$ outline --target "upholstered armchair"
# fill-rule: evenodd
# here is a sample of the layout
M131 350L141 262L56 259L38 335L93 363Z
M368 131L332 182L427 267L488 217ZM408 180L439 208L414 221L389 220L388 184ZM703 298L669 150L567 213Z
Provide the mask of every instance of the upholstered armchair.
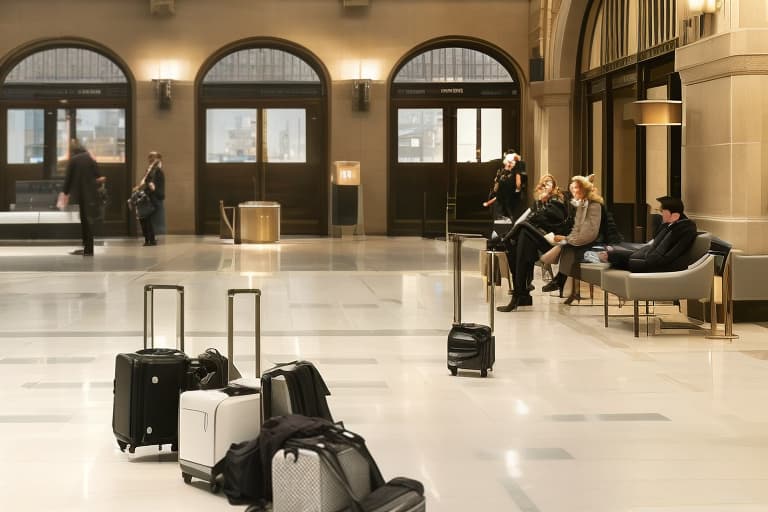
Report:
M708 299L711 293L715 269L715 255L707 254L712 240L707 232L698 235L689 251L688 261L694 262L687 269L674 272L646 273L632 273L627 271L607 269L601 271L601 286L604 291L604 319L606 328L608 324L608 294L612 293L628 301L633 301L634 336L639 337L639 301L655 301L688 299L697 300Z

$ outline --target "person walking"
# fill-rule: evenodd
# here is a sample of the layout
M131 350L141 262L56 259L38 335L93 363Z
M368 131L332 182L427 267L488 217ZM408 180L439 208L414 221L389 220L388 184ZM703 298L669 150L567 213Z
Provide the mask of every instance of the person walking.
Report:
M93 227L100 215L101 210L99 202L98 186L106 181L106 177L101 175L95 160L78 139L71 139L70 144L70 158L66 170L65 182L57 204L61 209L70 203L79 205L79 211L83 249L69 253L75 255L94 256L94 238Z

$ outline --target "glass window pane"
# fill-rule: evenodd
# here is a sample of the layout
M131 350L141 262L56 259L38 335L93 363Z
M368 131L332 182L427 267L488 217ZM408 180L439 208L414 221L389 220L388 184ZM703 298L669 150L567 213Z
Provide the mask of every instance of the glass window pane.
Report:
M8 109L7 114L8 133L7 138L7 152L9 164L42 163L44 156L44 111L40 109Z
M474 49L455 47L447 47L429 50L414 57L401 67L393 82L398 83L491 82L515 82L514 78L501 63L491 56Z
M477 134L477 109L461 108L457 110L456 162L476 162Z
M320 83L320 77L308 63L299 57L282 50L270 48L251 48L238 51L225 56L215 64L203 79L203 83L242 83L287 82L299 82Z
M56 139L57 151L56 174L61 176L65 175L66 167L69 158L70 138L70 120L69 111L66 109L57 109L57 134Z
M257 109L206 109L206 162L211 163L238 162L256 162L256 136Z
M502 108L483 108L481 111L481 161L486 162L500 158L503 150L502 145Z
M592 169L588 170L595 175L595 182L601 190L604 186L603 181L603 125L603 101L594 101L591 106L592 110L591 120L592 124L591 129L592 146L591 149Z
M61 47L39 51L27 57L20 62L10 71L5 80L6 83L126 83L127 79L119 67L110 59L94 51L82 48Z
M302 109L265 109L263 113L264 135L266 143L264 162L306 162L306 111Z
M75 135L90 152L98 163L125 163L125 109L77 109L76 114L76 124Z
M443 162L443 109L398 109L398 162L404 163L413 162L432 162L439 163Z

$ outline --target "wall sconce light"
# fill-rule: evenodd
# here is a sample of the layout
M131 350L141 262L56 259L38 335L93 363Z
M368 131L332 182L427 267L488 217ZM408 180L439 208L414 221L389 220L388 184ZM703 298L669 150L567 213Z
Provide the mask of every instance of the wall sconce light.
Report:
M354 108L358 111L369 111L370 99L371 79L359 79L353 81L353 88Z
M169 109L171 105L172 93L172 79L155 79L154 81L156 95L158 102L158 107L161 109Z
M690 14L694 16L704 14L714 14L721 8L722 4L722 0L688 0L688 6Z
M624 120L632 120L636 126L677 126L682 124L682 101L676 100L641 100L625 105L623 116Z

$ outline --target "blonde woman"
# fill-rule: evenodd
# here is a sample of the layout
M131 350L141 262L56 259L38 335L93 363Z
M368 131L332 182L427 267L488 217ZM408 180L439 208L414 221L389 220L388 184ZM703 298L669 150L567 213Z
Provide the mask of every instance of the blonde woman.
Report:
M549 284L542 288L543 291L548 292L559 290L561 296L568 276L578 278L579 266L584 254L595 241L600 233L603 199L590 181L585 176L573 176L570 182L569 189L572 195L571 204L575 210L573 215L574 225L568 236L556 235L555 242L564 244L562 250L559 262L559 272ZM569 304L573 301L573 295L565 302Z

